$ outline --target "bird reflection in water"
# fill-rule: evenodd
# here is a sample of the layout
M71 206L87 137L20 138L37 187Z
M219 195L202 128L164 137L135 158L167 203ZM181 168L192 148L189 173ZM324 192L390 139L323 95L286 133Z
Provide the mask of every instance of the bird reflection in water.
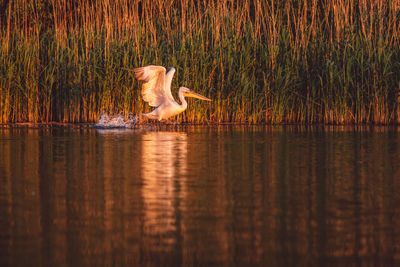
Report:
M187 133L179 132L150 132L143 135L142 150L142 180L143 184L142 188L143 212L143 226L144 244L154 251L159 250L167 251L175 246L177 231L177 225L176 216L179 199L180 178L186 176L187 166Z

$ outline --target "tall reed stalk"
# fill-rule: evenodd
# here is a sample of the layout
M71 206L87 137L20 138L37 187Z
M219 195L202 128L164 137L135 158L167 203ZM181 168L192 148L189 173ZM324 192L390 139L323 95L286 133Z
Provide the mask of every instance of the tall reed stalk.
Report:
M331 124L366 123L388 124L400 122L400 0L311 0L282 1L270 0L211 0L207 1L179 0L159 1L141 0L2 0L0 4L0 122L92 122L97 120L102 111L129 113L147 112L150 108L141 100L139 84L134 78L132 68L149 64L173 66L178 70L172 88L185 85L214 100L210 103L190 100L189 109L177 119L191 123L239 122L244 123L327 123Z

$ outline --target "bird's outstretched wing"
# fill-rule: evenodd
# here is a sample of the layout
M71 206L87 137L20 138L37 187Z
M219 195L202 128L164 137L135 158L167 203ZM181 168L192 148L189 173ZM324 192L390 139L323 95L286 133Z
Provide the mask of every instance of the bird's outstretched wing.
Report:
M171 91L167 92L167 88L165 82L166 70L163 66L159 66L149 65L151 66L142 67L133 69L136 79L144 82L142 86L142 96L144 101L148 102L150 106L157 107L167 100L167 99L172 98Z

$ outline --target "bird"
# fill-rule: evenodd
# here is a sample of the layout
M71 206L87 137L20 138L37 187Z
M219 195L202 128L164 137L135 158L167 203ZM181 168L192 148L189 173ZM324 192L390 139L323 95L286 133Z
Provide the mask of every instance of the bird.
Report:
M148 113L143 113L142 115L150 119L160 120L165 120L173 116L180 114L186 110L188 105L184 97L192 97L208 101L212 100L197 93L186 87L180 87L178 93L181 104L177 103L173 97L171 91L171 85L174 74L176 70L172 66L166 73L166 69L162 66L149 65L144 67L135 68L133 69L136 80L143 81L143 83L141 92L143 100L156 109Z

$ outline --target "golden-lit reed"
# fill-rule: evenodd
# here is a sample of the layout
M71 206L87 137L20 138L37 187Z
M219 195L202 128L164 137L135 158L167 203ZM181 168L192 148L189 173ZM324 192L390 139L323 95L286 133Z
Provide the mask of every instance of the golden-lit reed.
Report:
M178 70L172 86L185 85L214 100L210 103L190 100L189 109L177 118L183 122L206 123L232 122L249 123L327 123L331 124L364 123L400 123L400 0L346 0L300 1L248 0L205 1L183 0L172 1L131 0L51 0L15 0L0 2L1 19L0 66L0 122L28 121L33 122L94 122L102 111L129 113L147 112L149 108L141 99L139 85L133 78L132 68L149 64L174 66Z

